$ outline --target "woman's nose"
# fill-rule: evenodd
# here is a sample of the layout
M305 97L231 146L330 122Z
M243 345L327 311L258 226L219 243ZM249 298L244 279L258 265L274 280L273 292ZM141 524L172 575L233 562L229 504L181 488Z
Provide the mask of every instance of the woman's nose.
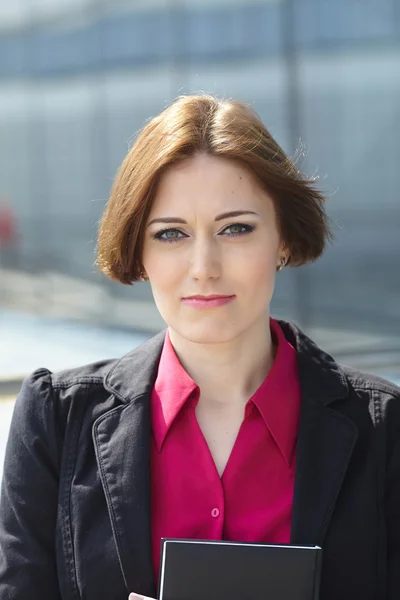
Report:
M221 271L221 258L217 243L212 240L206 240L202 239L195 242L192 247L192 253L190 259L190 274L193 279L200 280L216 279L220 277Z

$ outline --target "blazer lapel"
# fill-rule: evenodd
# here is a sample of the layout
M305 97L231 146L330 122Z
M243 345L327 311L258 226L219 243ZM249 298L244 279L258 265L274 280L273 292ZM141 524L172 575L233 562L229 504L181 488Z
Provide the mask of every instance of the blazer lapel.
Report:
M329 524L351 457L358 433L355 423L334 409L334 403L347 397L349 391L346 377L336 362L296 328L281 322L287 338L297 347L302 401L297 449L295 482L292 519L291 543L301 545L323 545L324 540Z
M292 518L291 543L299 545L317 545L322 546L336 501L341 488L355 443L357 436L357 431L353 422L329 409L314 405L304 398L302 407L297 452L294 496Z
M97 419L93 427L93 437L100 478L104 491L122 572L128 592L135 592L149 596L155 596L155 583L153 569L151 537L150 458L151 429L150 406L151 392L156 375L165 333L163 332L122 358L110 371L105 380L105 388L119 398L122 404Z

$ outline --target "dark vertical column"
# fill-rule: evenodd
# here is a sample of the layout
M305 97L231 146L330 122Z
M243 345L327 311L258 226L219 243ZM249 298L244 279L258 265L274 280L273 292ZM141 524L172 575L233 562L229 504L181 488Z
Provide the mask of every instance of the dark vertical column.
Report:
M50 242L50 219L51 209L48 188L46 157L46 130L45 107L43 96L39 91L42 80L37 70L37 33L39 26L35 23L33 14L29 12L30 3L26 2L27 24L23 26L21 39L24 46L24 69L26 112L26 141L28 160L27 178L28 176L27 188L29 192L30 215L27 227L31 252L27 257L26 266L30 272L41 273L49 267L48 260L51 253Z
M171 71L171 97L174 98L180 94L188 92L187 85L187 66L188 56L187 56L186 5L184 0L169 0L169 20L171 31L171 38L172 42L170 59Z
M91 72L90 95L91 103L88 127L91 167L92 195L88 200L87 221L85 225L85 235L90 236L93 242L93 262L95 259L95 250L98 222L103 212L108 196L110 183L114 174L111 170L109 131L109 112L107 70L108 65L106 64L107 50L106 46L107 40L104 34L104 23L105 15L102 8L102 0L93 0L86 8L88 19L92 28L92 35L86 37L86 54L94 58L88 67ZM93 273L95 276L95 268L92 268Z
M295 3L300 0L282 0L282 45L285 68L286 80L285 90L286 94L286 112L287 126L291 156L295 155L301 138L302 128L302 117L299 66L297 42ZM312 320L310 310L310 277L306 267L301 267L294 270L293 274L295 283L296 297L296 317L298 324L302 327L309 326Z
M27 18L26 24L22 26L22 36L24 47L24 78L26 98L26 142L28 161L27 177L28 201L30 205L29 218L26 229L29 241L29 254L26 258L25 265L26 269L34 275L34 285L30 293L34 301L34 305L39 314L46 313L50 306L52 295L52 280L44 275L55 268L55 260L52 239L62 233L53 231L52 217L57 200L51 197L49 188L47 131L46 106L44 94L42 87L47 81L47 76L39 63L38 40L44 27L41 21L37 20L29 0L25 0L26 14Z
M87 221L85 225L85 234L90 241L93 252L92 269L88 268L88 273L94 281L104 288L103 306L94 312L102 323L110 322L115 309L115 295L117 291L117 285L101 274L95 265L98 229L98 225L108 199L112 181L115 174L111 168L110 141L110 115L108 89L108 75L111 66L107 63L107 44L109 43L105 34L105 20L107 16L102 0L94 0L85 7L88 19L92 26L92 36L86 38L86 51L93 59L88 68L92 74L90 91L91 103L88 127L89 143L91 158L91 185L92 195L88 200Z

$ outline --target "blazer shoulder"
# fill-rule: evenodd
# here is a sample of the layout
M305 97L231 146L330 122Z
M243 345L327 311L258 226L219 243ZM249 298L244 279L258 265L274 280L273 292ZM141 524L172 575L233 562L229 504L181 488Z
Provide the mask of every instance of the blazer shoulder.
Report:
M105 359L77 367L54 372L44 369L38 370L49 375L54 389L62 389L77 385L102 385L106 376L112 367L116 364L119 359Z
M104 378L115 362L115 359L109 359L70 369L54 372L46 368L38 368L23 379L21 388L15 402L14 415L20 414L26 422L35 421L38 417L49 422L51 414L56 420L59 415L69 411L69 406L77 401L86 403L91 398L95 398L100 403L105 395L101 393L104 388Z
M393 439L399 439L400 431L400 387L389 381L373 374L363 372L346 366L342 367L350 385L358 398L364 398L367 402L369 411L374 422L375 426L384 425L383 430L388 432L389 437Z
M374 374L358 370L346 365L340 365L347 379L353 388L357 391L367 391L379 393L397 398L400 403L400 387L388 380Z
M23 403L44 397L52 397L57 404L69 404L74 400L79 400L95 398L97 405L111 393L124 400L119 391L126 387L126 398L130 397L132 392L139 388L140 383L148 384L160 353L164 338L166 332L162 332L143 342L122 357L105 359L75 367L54 372L47 368L38 368L24 379L18 398ZM146 379L146 368L150 372Z

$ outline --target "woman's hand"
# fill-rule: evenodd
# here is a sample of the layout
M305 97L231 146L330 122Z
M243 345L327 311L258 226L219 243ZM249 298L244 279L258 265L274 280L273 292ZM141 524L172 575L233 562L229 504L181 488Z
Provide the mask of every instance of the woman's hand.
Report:
M155 599L148 597L147 597L133 593L131 593L128 600L155 600Z

